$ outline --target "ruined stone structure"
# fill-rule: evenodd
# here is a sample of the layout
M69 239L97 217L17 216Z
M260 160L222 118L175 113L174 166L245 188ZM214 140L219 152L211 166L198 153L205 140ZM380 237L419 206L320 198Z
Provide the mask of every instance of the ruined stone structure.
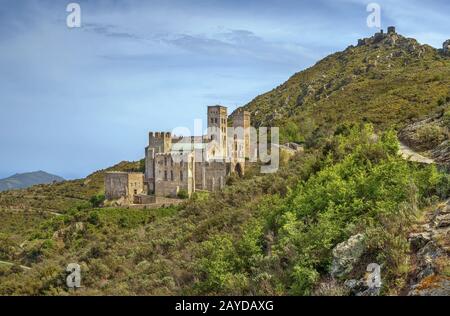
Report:
M358 46L360 46L374 44L378 43L382 41L387 38L389 38L393 45L398 38L398 36L396 32L396 28L394 26L390 26L387 28L387 32L386 34L382 28L379 32L375 33L373 37L369 38L359 39L358 42Z
M105 176L105 196L107 200L115 200L123 198L125 199L125 202L132 203L135 195L142 194L146 192L144 185L144 173L111 172L107 172Z

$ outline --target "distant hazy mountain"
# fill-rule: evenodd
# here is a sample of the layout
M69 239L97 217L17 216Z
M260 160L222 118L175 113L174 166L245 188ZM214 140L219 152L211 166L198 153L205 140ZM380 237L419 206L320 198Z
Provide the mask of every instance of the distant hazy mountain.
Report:
M35 172L25 173L20 174L16 174L10 177L0 180L0 192L9 190L26 188L34 185L43 184L49 184L55 182L60 182L65 180L61 177L50 174L43 171L39 171Z

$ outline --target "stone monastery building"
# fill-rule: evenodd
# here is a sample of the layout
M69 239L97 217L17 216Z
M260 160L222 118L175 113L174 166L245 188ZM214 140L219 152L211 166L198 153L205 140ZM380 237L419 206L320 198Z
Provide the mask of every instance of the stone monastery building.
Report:
M245 164L253 151L256 156L256 149L250 147L250 113L246 111L239 111L233 115L232 128L228 126L228 115L226 106L208 106L207 119L207 134L203 136L183 137L177 137L168 132L149 132L149 144L145 149L145 174L120 172L108 172L105 177L106 200L113 200L124 198L130 203L143 204L154 202L156 198L175 198L181 194L190 196L194 191L215 191L224 188L226 177L234 173L241 177L245 170Z

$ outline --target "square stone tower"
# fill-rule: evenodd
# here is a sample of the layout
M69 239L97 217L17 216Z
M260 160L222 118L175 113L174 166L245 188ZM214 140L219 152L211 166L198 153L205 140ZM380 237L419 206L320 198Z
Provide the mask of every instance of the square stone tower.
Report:
M207 115L208 123L208 139L213 142L214 140L217 144L220 152L215 154L214 156L223 158L224 160L227 156L227 127L228 121L227 108L223 106L217 105L215 106L208 106L208 111Z
M171 151L172 147L172 136L170 132L150 132L149 135L149 146L147 147L155 149L155 153L166 153Z
M233 117L233 130L234 134L233 136L235 140L242 144L243 148L242 147L243 152L242 155L238 155L238 157L250 158L250 129L251 125L250 116L250 112L246 111L238 111ZM235 146L234 148L236 148L236 144Z
M145 150L145 183L148 189L148 193L151 194L155 192L155 158L156 154L161 153L169 153L172 148L172 137L171 133L167 132L149 132L149 146Z
M107 200L114 200L124 198L127 203L133 203L134 196L145 193L144 184L144 174L140 173L128 172L106 172L105 177L105 196Z

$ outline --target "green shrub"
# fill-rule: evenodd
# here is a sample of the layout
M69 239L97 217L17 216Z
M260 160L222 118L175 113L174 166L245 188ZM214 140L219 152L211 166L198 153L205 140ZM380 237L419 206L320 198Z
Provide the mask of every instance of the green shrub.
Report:
M259 293L261 288L265 289L262 293L271 293L301 295L311 295L321 276L327 275L332 259L332 248L355 233L363 233L371 237L368 249L379 263L390 267L386 271L386 287L399 286L398 278L405 278L409 267L406 261L408 254L407 230L411 227L419 203L446 189L446 179L432 166L421 167L410 164L398 156L399 144L394 131L388 130L376 139L371 125L360 126L350 126L341 130L329 145L328 156L321 168L289 191L285 199L264 199L258 208L259 220L249 221L235 241L231 237L209 240L203 244L201 271L201 281L200 293L214 293L229 294L231 290L226 286L240 281L240 289L244 294Z
M91 197L90 200L90 202L93 208L97 208L103 205L103 204L105 200L105 195L101 194L100 195L96 195Z
M178 195L177 193L178 198L183 199L188 199L189 197L189 195L187 191L185 190L179 190Z
M430 125L426 125L419 128L418 127L417 133L417 137L419 141L426 150L435 147L445 140L446 137L445 132L441 127L437 125L432 124Z
M445 124L445 127L446 125L449 129L450 127L450 110L449 110L445 112L444 112L443 116L443 120Z

